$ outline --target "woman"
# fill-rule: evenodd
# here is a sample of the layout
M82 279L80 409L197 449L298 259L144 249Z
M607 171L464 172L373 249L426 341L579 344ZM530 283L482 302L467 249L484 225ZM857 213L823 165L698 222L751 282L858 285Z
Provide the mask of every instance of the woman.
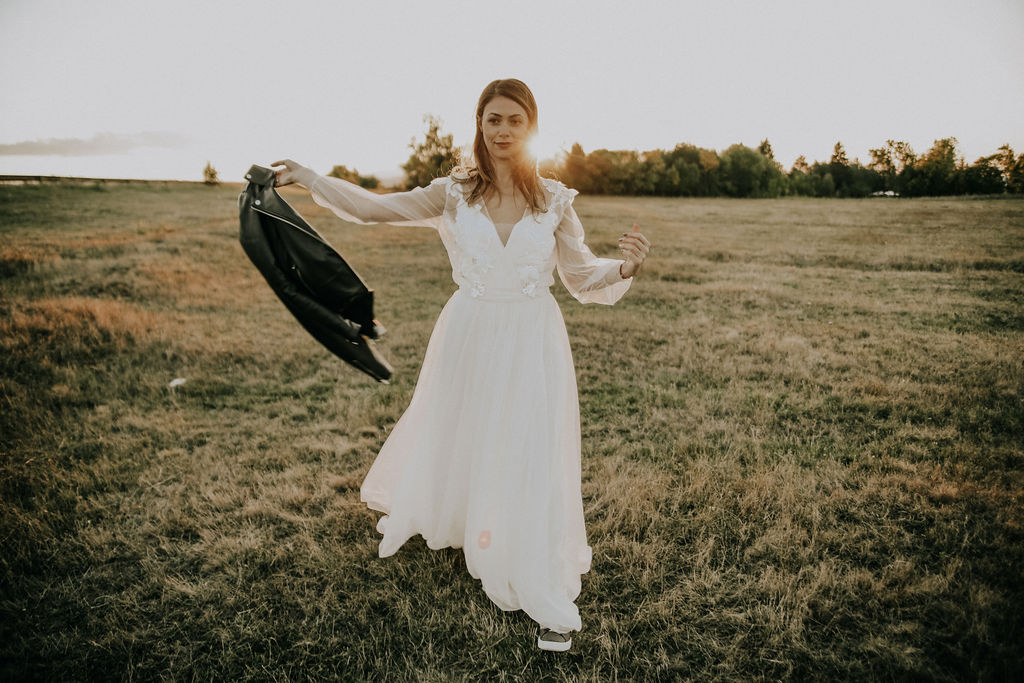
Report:
M592 559L586 539L581 492L580 425L575 375L563 317L549 289L555 266L566 287L578 301L613 304L625 293L648 253L649 241L634 227L618 241L625 259L596 258L584 243L583 229L571 203L577 192L540 175L527 147L538 126L536 102L527 85L513 78L490 82L478 101L472 166L463 167L421 189L379 196L344 180L321 176L290 160L276 161L278 186L295 182L309 189L314 200L350 222L428 226L437 230L448 252L458 289L444 306L434 327L411 403L383 445L361 487L361 501L381 513L379 557L389 556L414 534L422 535L430 548L462 547L470 574L481 581L485 593L503 610L523 609L538 624L537 645L545 650L567 651L582 622L574 603Z

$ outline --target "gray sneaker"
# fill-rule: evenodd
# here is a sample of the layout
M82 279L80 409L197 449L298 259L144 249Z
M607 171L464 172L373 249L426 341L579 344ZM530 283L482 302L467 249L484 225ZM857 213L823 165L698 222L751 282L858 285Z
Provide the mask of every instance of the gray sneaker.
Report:
M570 649L572 642L570 633L561 633L542 627L538 626L537 633L537 644L540 649L551 651L567 651Z

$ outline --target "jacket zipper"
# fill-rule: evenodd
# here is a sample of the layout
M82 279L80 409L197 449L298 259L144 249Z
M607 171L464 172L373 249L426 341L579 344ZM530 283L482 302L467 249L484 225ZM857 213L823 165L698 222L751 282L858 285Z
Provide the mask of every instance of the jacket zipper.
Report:
M293 222L287 219L267 211L254 206L250 206L251 209L258 212L285 223L316 239L322 243L327 244L319 235L310 232Z

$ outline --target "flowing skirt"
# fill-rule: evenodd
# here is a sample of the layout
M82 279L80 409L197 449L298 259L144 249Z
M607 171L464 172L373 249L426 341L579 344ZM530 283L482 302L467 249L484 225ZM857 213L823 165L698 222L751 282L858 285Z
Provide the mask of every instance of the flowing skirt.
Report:
M581 591L581 575L591 568L591 548L587 545L580 484L580 423L576 380L565 324L556 301L547 290L534 297L516 296L476 299L460 289L446 303L433 330L411 403L382 447L362 485L361 498L370 508L384 513L376 528L384 535L379 546L379 557L391 556L413 535L420 534L430 548L463 548L468 571L480 581L487 596L503 610L523 610L542 626L564 632L582 628L575 600Z

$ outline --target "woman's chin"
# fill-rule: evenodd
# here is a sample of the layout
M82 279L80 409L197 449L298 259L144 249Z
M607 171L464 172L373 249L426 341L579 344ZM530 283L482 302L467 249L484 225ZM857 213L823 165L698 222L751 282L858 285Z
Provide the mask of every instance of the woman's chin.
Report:
M513 145L502 147L495 145L490 148L490 153L492 157L506 159L512 159L520 155L522 150L521 146Z
M522 155L520 151L516 150L496 150L491 153L492 160L506 162L515 162L520 160Z

